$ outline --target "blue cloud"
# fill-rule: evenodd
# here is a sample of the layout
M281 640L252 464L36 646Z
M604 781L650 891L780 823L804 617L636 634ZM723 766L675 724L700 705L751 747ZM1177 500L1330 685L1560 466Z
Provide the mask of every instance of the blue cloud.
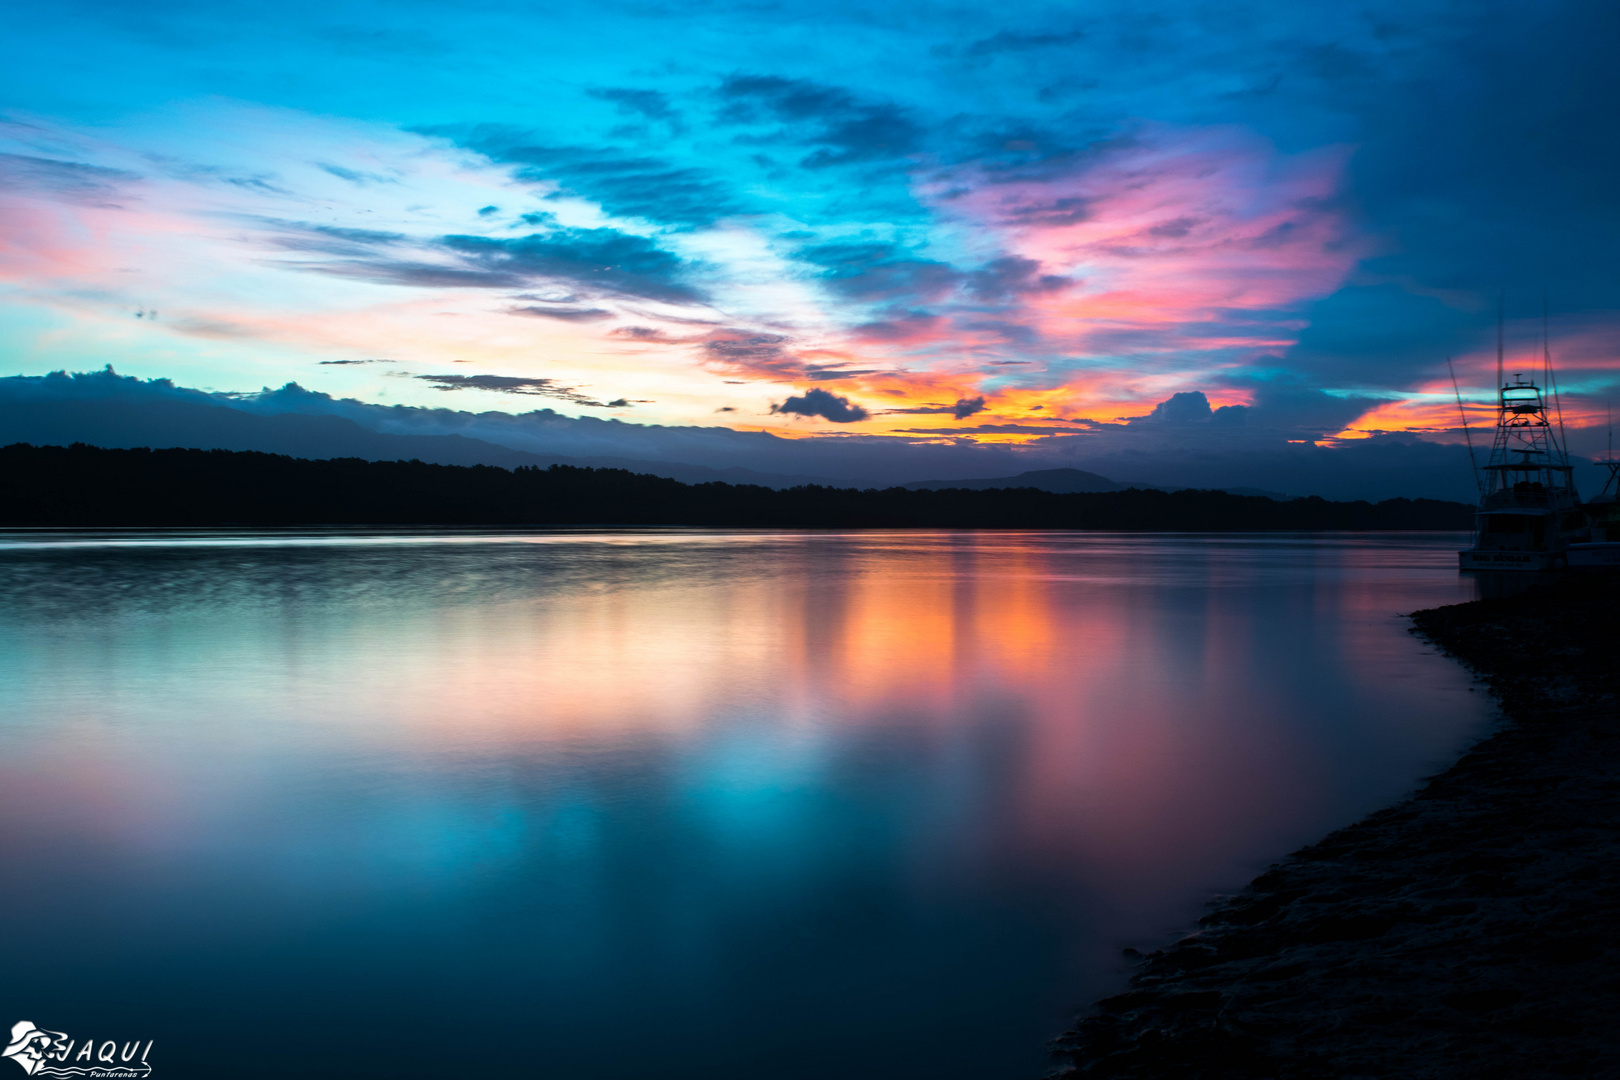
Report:
M641 117L648 120L662 122L676 129L683 128L679 114L672 105L669 95L657 90L629 88L595 88L586 92L592 97L614 103L621 114Z
M446 137L499 163L517 166L517 177L543 185L562 184L564 190L593 200L614 216L643 219L660 224L688 227L708 225L719 219L756 208L721 173L700 164L679 164L659 155L627 152L621 146L547 143L532 134L498 126L425 128L430 133Z
M275 223L272 234L275 244L286 249L338 255L341 261L293 264L299 269L401 285L428 287L517 288L556 282L588 295L633 297L682 304L701 303L704 293L688 281L691 269L686 262L648 238L607 228L558 228L514 238L450 235L426 242L413 242L397 233ZM578 320L598 318L604 311L565 305L510 308L512 313Z
M891 244L877 243L833 243L803 249L795 256L800 260L822 268L821 278L832 288L848 297L863 301L895 301L916 302L937 299L954 289L963 279L962 273L946 263L912 256Z
M790 125L783 138L817 147L799 163L809 169L883 161L917 153L924 141L924 130L908 111L893 104L862 100L848 90L806 80L770 75L736 75L723 81L717 93L726 104L717 118L723 123L756 125L775 122Z
M495 277L517 281L562 280L596 288L604 292L684 303L698 302L703 294L683 280L687 267L681 259L646 238L606 228L567 228L510 239L460 235L445 236L443 245Z

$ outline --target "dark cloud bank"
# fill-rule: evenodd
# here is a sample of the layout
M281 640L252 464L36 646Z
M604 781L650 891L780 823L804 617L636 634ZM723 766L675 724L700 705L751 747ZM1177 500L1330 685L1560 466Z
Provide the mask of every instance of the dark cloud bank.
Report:
M1126 424L1044 429L1055 432L1024 448L978 445L956 440L921 446L903 438L844 434L828 424L819 438L793 439L720 427L640 425L613 419L564 416L548 408L519 414L370 404L310 391L295 384L243 395L211 393L107 371L0 378L0 440L55 444L80 441L109 446L191 446L265 450L302 456L414 457L447 463L538 464L556 461L608 464L691 480L718 479L779 484L813 481L869 486L919 481L999 477L1044 468L1081 468L1120 481L1175 487L1242 487L1339 498L1436 497L1470 499L1473 492L1464 450L1405 437L1380 437L1337 449L1290 443L1262 423L1264 410L1212 410L1200 393L1168 399L1154 414ZM826 412L859 407L814 388L796 397L808 411L806 424L826 425ZM942 439L962 428L941 426Z

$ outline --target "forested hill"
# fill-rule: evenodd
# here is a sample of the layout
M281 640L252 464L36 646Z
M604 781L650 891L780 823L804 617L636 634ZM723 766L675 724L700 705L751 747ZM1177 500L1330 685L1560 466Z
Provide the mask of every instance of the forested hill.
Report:
M783 490L719 483L689 484L616 469L455 466L353 459L308 460L256 452L13 445L0 449L0 525L58 527L372 525L584 525L821 528L1009 528L1213 531L1462 529L1471 526L1471 507L1450 501L1393 499L1375 504L1307 498L1283 501L1211 491L1055 493L1034 489L861 490L806 486Z

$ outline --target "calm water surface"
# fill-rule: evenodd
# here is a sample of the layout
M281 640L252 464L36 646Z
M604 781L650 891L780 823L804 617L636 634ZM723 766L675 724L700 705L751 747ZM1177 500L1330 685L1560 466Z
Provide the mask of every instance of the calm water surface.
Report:
M1400 612L1472 598L1449 535L1195 537L1080 534L635 532L514 535L0 534L0 1016L99 1038L154 1039L153 1078L328 1076L607 1078L1034 1078L1046 1069L1043 1042L1120 976L1119 948L1155 945L1194 916L1211 891L1239 887L1270 859L1401 794L1488 722L1490 707L1462 670L1409 635Z

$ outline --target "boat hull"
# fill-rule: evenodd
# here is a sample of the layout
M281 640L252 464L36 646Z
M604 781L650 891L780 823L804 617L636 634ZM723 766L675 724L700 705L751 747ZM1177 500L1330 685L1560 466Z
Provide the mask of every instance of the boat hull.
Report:
M1459 569L1465 571L1542 571L1560 568L1566 564L1564 551L1553 552L1487 549L1467 549L1459 552Z
M1609 541L1572 544L1566 549L1567 565L1572 569L1620 571L1620 542Z

